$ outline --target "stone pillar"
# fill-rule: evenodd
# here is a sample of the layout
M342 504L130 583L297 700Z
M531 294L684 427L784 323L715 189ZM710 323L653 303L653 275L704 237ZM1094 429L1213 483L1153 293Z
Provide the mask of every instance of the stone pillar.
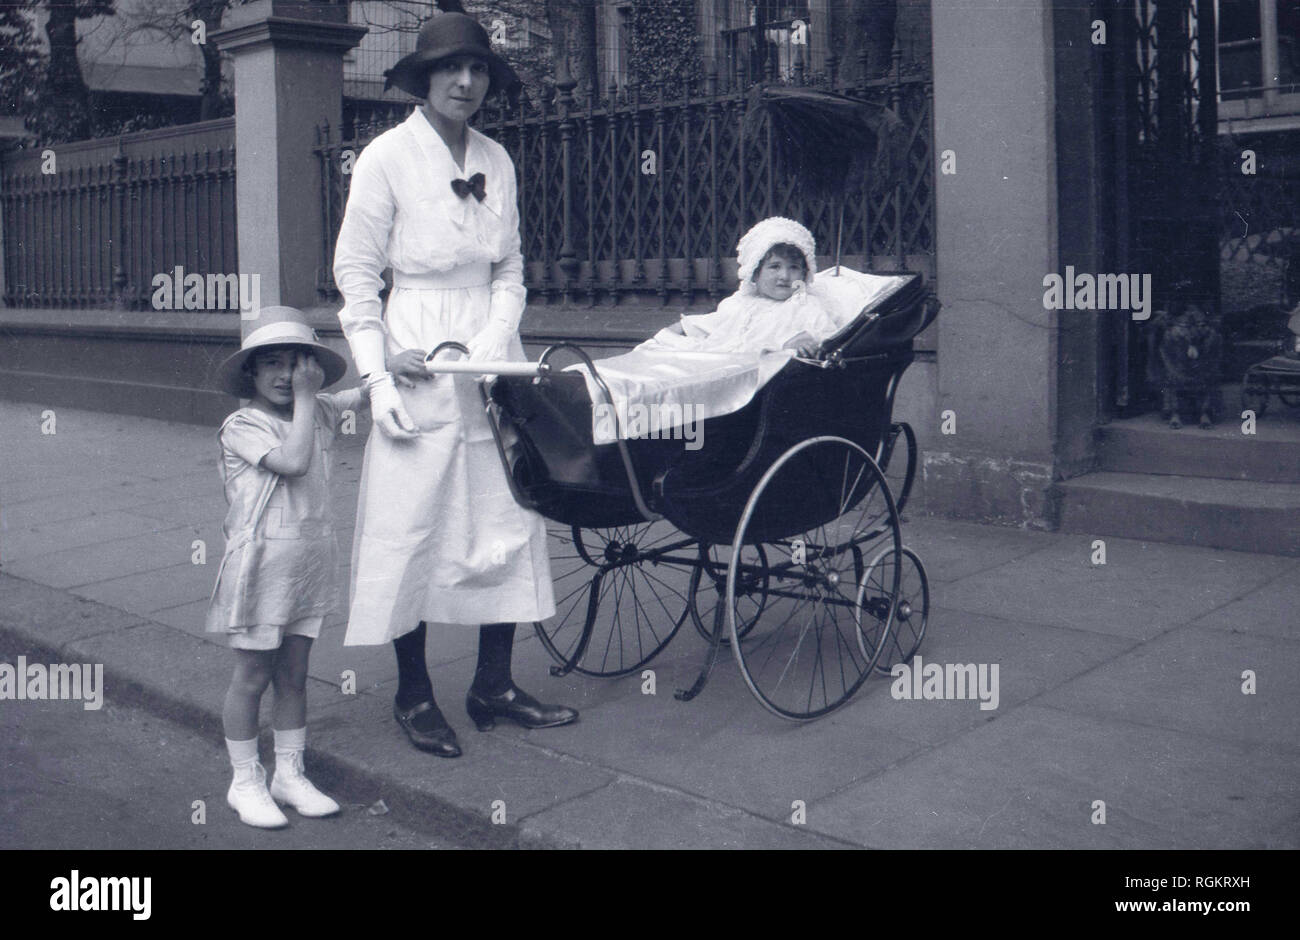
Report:
M1057 333L1056 313L1043 309L1043 276L1058 269L1055 103L1051 0L1005 0L994 4L952 0L934 0L932 6L936 160L952 150L956 165L954 174L936 173L938 290L943 306L937 326L938 397L932 421L938 429L944 412L951 410L955 434L932 433L923 462L926 508L932 512L1034 527L1052 526L1048 495L1054 472Z
M263 305L284 304L307 308L316 302L316 275L322 260L323 218L321 209L322 187L318 158L314 153L317 126L326 121L336 131L341 123L344 54L359 43L367 29L348 24L348 4L255 0L227 11L222 30L209 37L233 58L236 113L238 248L241 272L260 274L260 300Z

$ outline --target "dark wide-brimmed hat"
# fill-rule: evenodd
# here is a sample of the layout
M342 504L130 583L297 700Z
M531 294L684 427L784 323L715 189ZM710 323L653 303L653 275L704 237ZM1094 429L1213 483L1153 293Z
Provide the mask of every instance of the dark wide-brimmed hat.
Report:
M427 72L434 63L457 55L472 55L485 61L489 68L490 82L488 94L502 91L513 93L520 85L520 79L511 66L491 48L488 33L477 21L465 14L452 12L437 15L425 23L419 31L415 51L405 56L385 73L385 89L395 86L417 97L424 98L428 92Z
M215 386L238 398L252 398L255 392L251 374L243 369L245 364L259 349L275 346L300 346L314 355L325 374L322 388L328 387L341 379L347 371L347 363L343 356L321 343L315 332L306 322L304 314L296 308L285 306L262 307L253 317L241 320L241 348L218 367L214 380Z

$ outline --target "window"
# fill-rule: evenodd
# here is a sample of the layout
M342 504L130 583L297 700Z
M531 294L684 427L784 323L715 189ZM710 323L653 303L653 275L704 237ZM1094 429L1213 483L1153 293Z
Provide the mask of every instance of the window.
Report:
M729 68L751 81L760 81L769 73L778 80L793 78L796 64L801 52L805 69L811 71L815 65L812 56L813 23L808 3L804 0L752 0L748 5L748 26L722 30L724 57Z
M1220 117L1227 120L1258 119L1300 114L1300 0L1216 0Z

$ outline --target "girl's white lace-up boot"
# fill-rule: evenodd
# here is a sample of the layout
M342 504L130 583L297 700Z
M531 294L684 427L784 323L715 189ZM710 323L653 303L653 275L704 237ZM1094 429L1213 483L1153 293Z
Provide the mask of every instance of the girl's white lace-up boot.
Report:
M259 761L255 760L234 765L234 778L227 794L227 803L239 816L241 822L259 828L281 828L288 825L288 819L274 802L266 786L266 771Z
M270 796L277 801L290 805L301 815L307 817L323 817L338 813L341 808L337 802L317 789L305 776L302 749L282 749L277 747L275 770L270 789Z

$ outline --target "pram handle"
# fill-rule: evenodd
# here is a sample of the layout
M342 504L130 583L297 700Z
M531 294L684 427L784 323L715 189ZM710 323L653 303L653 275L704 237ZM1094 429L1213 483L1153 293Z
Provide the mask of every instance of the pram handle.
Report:
M435 361L435 357L445 349L452 348L466 354L469 352L466 346L456 341L447 341L436 346L425 358L425 369L429 375L447 374L500 375L536 377L546 374L550 371L550 366L544 362L492 361L484 360L473 362L465 360L447 360Z

